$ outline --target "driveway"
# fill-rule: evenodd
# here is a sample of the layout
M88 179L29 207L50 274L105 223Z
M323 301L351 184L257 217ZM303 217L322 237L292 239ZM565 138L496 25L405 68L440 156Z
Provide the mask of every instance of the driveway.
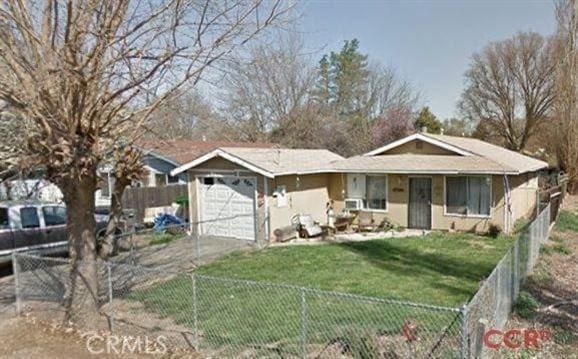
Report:
M132 252L125 252L113 259L113 261L128 264L139 265L161 271L179 272L192 270L199 265L218 258L233 251L240 250L249 250L255 247L255 242L229 238L217 237L204 237L196 238L192 236L187 236L185 238L173 241L167 244L157 245L141 248Z
M15 296L14 279L13 275L9 275L4 277L0 278L0 323L2 323L6 320L14 316L16 312L15 307Z

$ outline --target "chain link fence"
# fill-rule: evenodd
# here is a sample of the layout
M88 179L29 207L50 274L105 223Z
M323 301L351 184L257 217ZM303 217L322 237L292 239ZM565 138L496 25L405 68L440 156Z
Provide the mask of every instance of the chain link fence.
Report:
M116 335L162 338L169 349L200 352L202 356L218 357L385 358L464 358L485 356L481 338L486 328L504 326L523 282L531 272L539 254L540 247L548 238L551 211L548 205L524 230L469 303L461 308L441 307L409 302L368 297L293 286L206 276L195 272L195 267L187 264L219 257L235 248L246 248L242 242L233 242L213 248L199 239L182 238L184 247L175 246L175 251L163 255L163 261L174 262L188 255L181 266L164 266L162 261L152 259L158 248L145 246L116 261L88 263L96 267L98 287L92 298L98 307L101 321L91 324L90 330L109 330ZM16 253L13 257L18 312L30 310L56 320L64 317L67 295L72 285L69 260Z
M466 331L468 339L467 350L465 354L475 358L488 356L487 350L483 344L483 336L487 328L503 328L514 305L522 284L531 273L537 261L541 247L549 238L551 208L549 203L529 225L522 230L513 246L500 261L467 306L466 314Z
M432 306L415 303L374 298L286 285L212 277L193 273L171 273L150 268L121 263L99 261L95 263L98 269L98 294L96 299L101 317L101 322L91 324L90 330L111 330L115 335L137 337L162 337L168 348L199 351L204 355L214 357L289 357L332 358L338 356L354 358L444 358L461 356L464 319L461 309ZM66 296L71 283L70 266L66 260L15 253L13 258L17 285L17 307L19 312L32 310L37 315L45 314L51 319L59 320L64 317Z

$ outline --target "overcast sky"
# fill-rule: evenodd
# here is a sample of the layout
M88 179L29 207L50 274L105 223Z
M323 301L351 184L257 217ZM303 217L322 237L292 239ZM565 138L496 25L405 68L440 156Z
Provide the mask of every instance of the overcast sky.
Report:
M551 0L431 0L427 1L379 0L309 0L302 5L303 13L300 28L303 32L307 47L313 51L321 49L320 54L341 48L344 40L355 38L359 39L361 50L372 58L392 66L422 92L423 99L436 115L442 119L453 116L463 87L463 76L472 53L479 50L490 41L507 38L519 31L531 30L544 34L552 34L555 28L554 5Z

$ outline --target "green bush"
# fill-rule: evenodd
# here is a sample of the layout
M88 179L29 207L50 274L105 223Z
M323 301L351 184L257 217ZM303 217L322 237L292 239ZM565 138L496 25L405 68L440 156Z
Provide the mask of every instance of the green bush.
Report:
M187 195L181 195L177 197L176 197L174 201L174 203L176 203L180 205L185 207L188 206L189 200Z
M525 319L532 319L536 316L538 308L541 306L537 299L533 297L531 293L522 290L519 294L514 307L514 310L516 314Z
M490 224L488 231L488 235L492 238L497 238L500 234L502 232L501 228L497 225L493 224Z

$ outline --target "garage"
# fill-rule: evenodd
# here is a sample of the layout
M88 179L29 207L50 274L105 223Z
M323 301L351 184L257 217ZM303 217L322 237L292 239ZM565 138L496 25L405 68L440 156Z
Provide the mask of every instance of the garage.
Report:
M255 240L255 213L256 179L253 177L218 177L208 176L199 178L200 190L201 219L200 228L201 235L205 235L225 237L231 237L249 240Z

